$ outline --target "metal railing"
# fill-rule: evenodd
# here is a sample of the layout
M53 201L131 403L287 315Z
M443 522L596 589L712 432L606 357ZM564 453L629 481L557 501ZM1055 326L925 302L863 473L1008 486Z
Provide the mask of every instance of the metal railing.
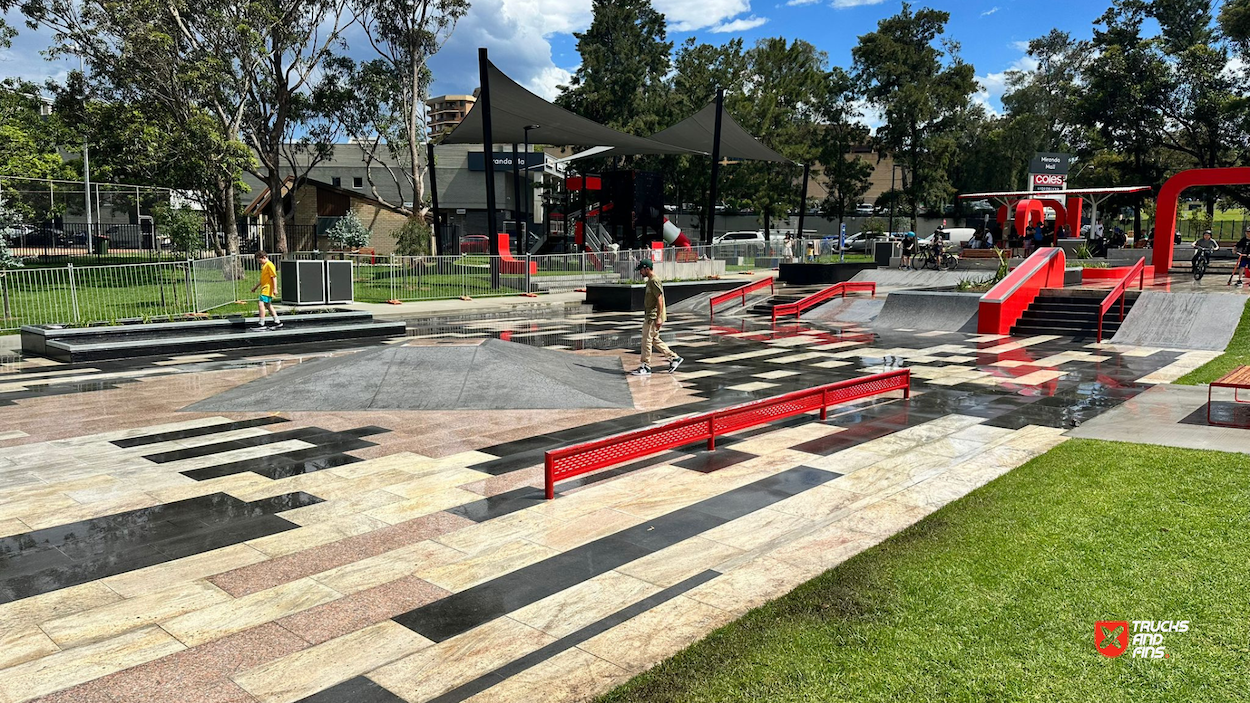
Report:
M27 324L86 324L198 312L193 274L194 261L185 261L88 267L70 265L59 268L28 268L0 271L0 301L3 317L0 321L0 329L11 330Z
M740 298L741 305L745 306L747 294L767 287L775 294L775 279L771 276L714 296L709 299L709 320L714 321L715 308L718 304Z
M1101 343L1103 336L1103 318L1118 299L1120 303L1120 313L1119 318L1122 323L1125 315L1125 299L1127 295L1127 288L1134 277L1138 278L1139 291L1144 288L1144 273L1145 259L1143 256L1131 267L1101 302L1098 316L1096 341Z
M847 281L841 282L794 302L775 306L772 311L772 322L775 326L778 317L784 315L794 315L797 321L800 317L802 311L838 296L845 297L847 292L856 291L869 291L875 298L876 286L875 282L863 282Z
M679 419L602 439L548 451L545 455L545 495L548 500L553 499L556 482L693 443L706 441L708 450L713 452L717 436L817 410L822 420L827 419L827 407L902 389L905 398L910 397L910 369L902 369L834 383Z

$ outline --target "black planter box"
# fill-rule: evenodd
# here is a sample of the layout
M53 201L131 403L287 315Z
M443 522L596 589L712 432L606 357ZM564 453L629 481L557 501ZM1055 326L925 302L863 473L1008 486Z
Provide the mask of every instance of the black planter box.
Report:
M645 285L587 285L586 302L592 305L595 311L607 311L630 312L644 310ZM712 281L664 282L664 293L667 306L703 293L727 291L742 286L749 282L742 280L710 280Z
M799 285L833 284L847 281L863 270L875 269L879 266L875 263L780 263L778 280L788 284Z

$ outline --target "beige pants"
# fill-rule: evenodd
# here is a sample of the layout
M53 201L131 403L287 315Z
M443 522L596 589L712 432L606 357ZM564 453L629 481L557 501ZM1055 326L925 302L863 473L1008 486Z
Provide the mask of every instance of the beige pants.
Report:
M673 359L677 356L660 338L660 329L655 320L648 319L644 322L642 333L641 364L649 365L651 360L653 346L662 355L669 359Z

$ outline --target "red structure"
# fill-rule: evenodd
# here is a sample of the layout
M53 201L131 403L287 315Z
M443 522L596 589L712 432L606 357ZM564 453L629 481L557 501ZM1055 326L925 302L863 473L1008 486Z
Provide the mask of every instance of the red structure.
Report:
M910 369L902 369L835 383L670 421L662 424L593 441L549 451L545 455L545 491L547 500L554 499L554 485L558 481L694 443L706 441L708 450L715 450L715 437L819 409L821 419L827 419L827 407L902 389L905 398L910 397Z
M1055 214L1055 225L1056 229L1061 228L1067 223L1066 213L1064 205L1061 201L1051 198L1039 198L1038 201L1043 207L1051 207Z
M714 321L714 311L716 306L725 302L737 299L741 299L741 304L745 306L746 296L750 293L765 288L769 288L771 292L775 293L775 279L770 276L714 296L709 301L709 319Z
M1016 202L1015 209L1014 224L1017 234L1021 239L1025 239L1025 230L1030 225L1043 223L1045 219L1043 206L1040 200L1026 198Z
M525 274L526 262L515 259L512 255L510 244L510 234L496 234L499 254L499 270L501 274ZM531 261L528 266L530 275L536 275L538 266L536 262Z
M839 283L794 302L775 306L772 311L772 322L775 326L778 317L785 315L794 315L798 321L802 311L838 296L845 297L846 293L852 291L869 291L875 298L876 282L854 282L848 281Z
M1104 298L1100 305L1100 310L1098 320L1096 341L1101 342L1103 338L1103 318L1116 302L1120 302L1119 320L1123 322L1125 315L1125 303L1127 288L1136 277L1139 290L1144 289L1145 267L1145 261L1144 256L1126 271L1117 284Z
M1174 246L1174 240L1179 195L1187 188L1199 186L1234 185L1250 185L1250 167L1231 167L1229 168L1195 169L1180 172L1169 179L1161 188L1157 198L1156 223L1156 233L1153 254L1153 262L1156 275L1166 275L1171 266Z
M978 321L978 334L1009 334L1012 327L1043 288L1063 287L1066 258L1062 248L1053 247L1039 249L983 296L979 304Z

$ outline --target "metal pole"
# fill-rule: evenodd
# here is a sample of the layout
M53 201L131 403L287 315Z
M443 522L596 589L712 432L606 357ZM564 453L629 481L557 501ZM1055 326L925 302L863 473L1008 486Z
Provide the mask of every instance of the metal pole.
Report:
M518 255L527 248L521 238L521 218L520 214L521 210L521 181L518 160L518 145L513 142L512 148L513 192L514 205L513 209L514 219L514 231L518 240L516 252Z
M801 192L799 204L799 209L798 230L797 237L801 239L804 229L808 183L810 172L810 164L806 163L803 166L803 175L801 187Z
M427 142L427 171L429 179L433 213L433 235L431 239L431 251L433 255L438 255L444 251L440 221L437 184L435 165L434 142Z
M489 76L489 62L487 49L483 47L478 50L480 81L479 105L482 110L482 117L484 164L486 187L488 239L492 288L497 289L500 284L498 232L496 217L495 174L493 157L494 149L492 127Z
M722 118L724 94L723 88L717 88L715 103L716 108L711 159L711 182L709 190L709 199L706 228L704 236L704 244L712 245L714 233L714 221L716 209L717 193L717 183L719 174L720 146L722 131Z
M886 234L887 238L893 234L893 227L895 208L895 204L897 197L895 179L895 172L896 166L892 160L891 179L891 192L890 209L888 231Z
M86 224L86 233L88 245L91 245L92 216L90 171L89 152L88 143L84 132L83 139L84 190L85 200ZM84 83L83 106L85 116L87 107L86 88L86 77L83 56L79 54L80 72L83 76Z

